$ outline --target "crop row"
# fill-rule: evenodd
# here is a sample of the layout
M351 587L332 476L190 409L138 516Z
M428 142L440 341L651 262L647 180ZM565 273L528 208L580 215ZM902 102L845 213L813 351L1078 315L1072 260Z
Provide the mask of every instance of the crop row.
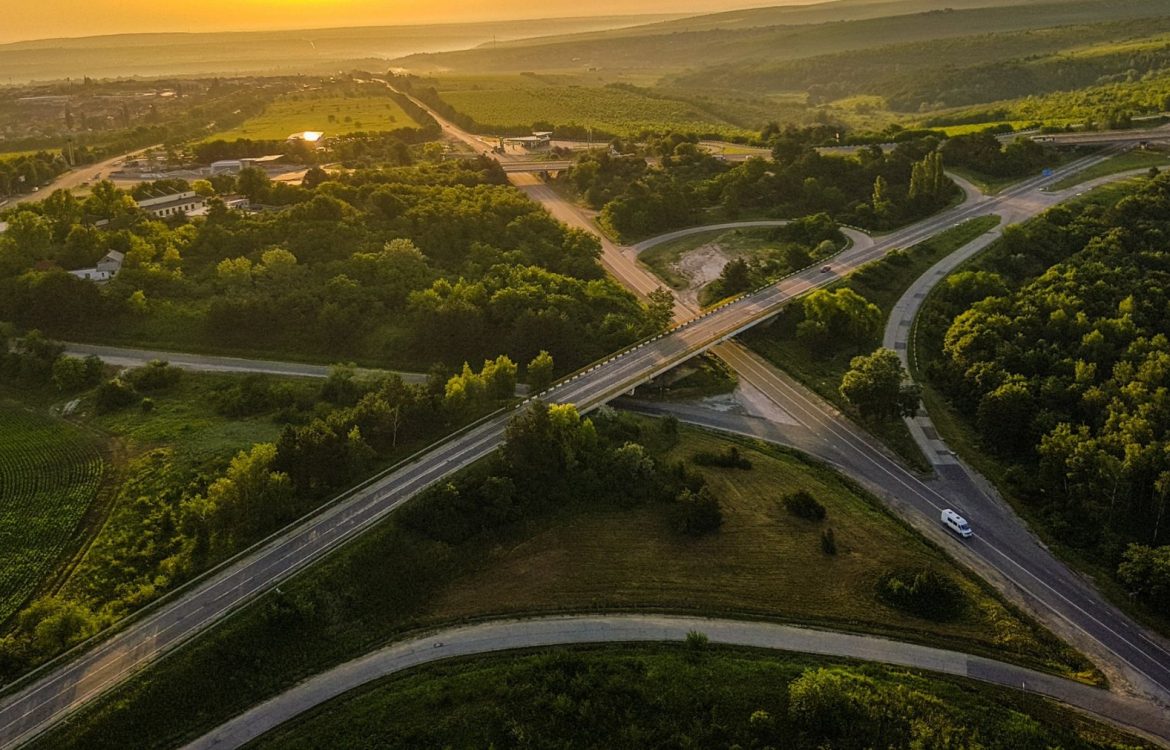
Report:
M0 622L16 610L57 563L74 538L78 525L95 497L105 471L105 466L95 440L74 426L17 409L0 406Z

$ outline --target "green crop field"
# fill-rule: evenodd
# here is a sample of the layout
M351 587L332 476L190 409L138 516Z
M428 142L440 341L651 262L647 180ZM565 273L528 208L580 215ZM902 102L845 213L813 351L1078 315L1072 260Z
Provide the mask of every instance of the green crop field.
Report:
M607 86L589 86L569 84L551 79L546 84L533 76L493 76L477 80L470 77L438 81L438 89L442 98L456 110L470 117L487 131L524 128L536 125L591 127L601 132L627 137L646 131L676 130L733 137L755 134L695 103L673 98L663 98L647 91Z
M96 495L106 469L96 439L70 424L38 415L10 405L0 404L0 622L10 616L34 590L74 540L74 532Z
M225 139L284 140L291 134L307 131L322 131L328 136L344 135L355 132L376 132L418 127L417 123L389 96L372 94L360 96L320 95L307 92L290 94L277 99L270 104L262 115L248 120L234 128L214 134L209 140Z

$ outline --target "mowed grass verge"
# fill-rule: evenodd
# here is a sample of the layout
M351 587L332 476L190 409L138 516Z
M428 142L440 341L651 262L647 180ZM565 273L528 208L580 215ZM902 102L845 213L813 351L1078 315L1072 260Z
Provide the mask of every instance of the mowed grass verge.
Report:
M0 402L0 623L10 617L45 579L77 539L77 529L97 495L107 468L102 456L99 439L72 424L34 413L11 403Z
M595 506L586 498L518 523L502 533L455 545L433 541L403 527L394 518L253 605L44 736L34 747L77 748L170 747L197 735L304 678L369 651L413 630L480 618L556 612L664 611L764 618L875 633L959 650L979 652L1068 675L1086 671L1083 660L1040 628L1022 618L938 550L895 519L873 499L827 468L774 446L735 441L754 469L701 469L723 502L724 526L716 535L696 539L680 536L672 525L670 505ZM958 583L967 602L959 616L948 622L926 621L879 603L874 586L884 571L931 566ZM818 524L790 516L781 508L781 495L800 489L813 493L827 508L827 520ZM721 451L730 441L710 433L685 428L665 458L688 458L697 451ZM835 557L823 553L819 535L831 526L839 547Z
M339 136L357 132L377 132L419 127L417 123L388 95L341 96L306 93L296 93L283 96L270 103L262 114L248 120L233 128L213 134L206 140L284 140L293 134L305 131L322 131L328 136Z

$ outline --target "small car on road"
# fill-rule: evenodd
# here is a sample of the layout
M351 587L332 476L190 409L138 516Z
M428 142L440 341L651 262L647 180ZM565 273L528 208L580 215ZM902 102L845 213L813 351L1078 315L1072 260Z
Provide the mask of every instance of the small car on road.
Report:
M825 265L820 269L822 273L827 273L831 271L832 270L830 265Z
M955 511L951 509L944 509L941 514L941 520L944 526L962 538L969 538L973 536L973 531L967 521Z

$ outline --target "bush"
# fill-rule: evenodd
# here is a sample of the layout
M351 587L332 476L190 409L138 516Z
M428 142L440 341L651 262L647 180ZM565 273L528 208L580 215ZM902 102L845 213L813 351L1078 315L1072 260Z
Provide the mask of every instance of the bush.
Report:
M892 606L926 619L941 621L953 619L962 611L965 599L961 590L954 581L931 568L917 570L888 572L879 579L877 590L879 599Z
M826 508L805 489L783 496L782 502L786 510L793 515L811 521L823 521L827 514Z
M702 487L696 492L685 488L676 499L675 518L675 526L680 533L692 536L699 536L717 531L722 526L723 518L719 503L707 487Z
M835 535L832 528L826 528L821 535L821 547L823 552L828 555L835 555L837 552L837 547L835 539Z
M695 453L692 457L692 462L698 465L750 470L753 466L750 460L742 456L737 447L731 445L723 451L718 453L701 452Z
M140 396L129 384L120 379L114 379L104 383L98 387L95 393L95 404L98 412L111 412L127 407L137 402Z
M131 371L126 375L129 382L137 391L150 392L164 390L173 386L181 379L182 371L177 368L170 366L168 362L155 360L142 367Z

